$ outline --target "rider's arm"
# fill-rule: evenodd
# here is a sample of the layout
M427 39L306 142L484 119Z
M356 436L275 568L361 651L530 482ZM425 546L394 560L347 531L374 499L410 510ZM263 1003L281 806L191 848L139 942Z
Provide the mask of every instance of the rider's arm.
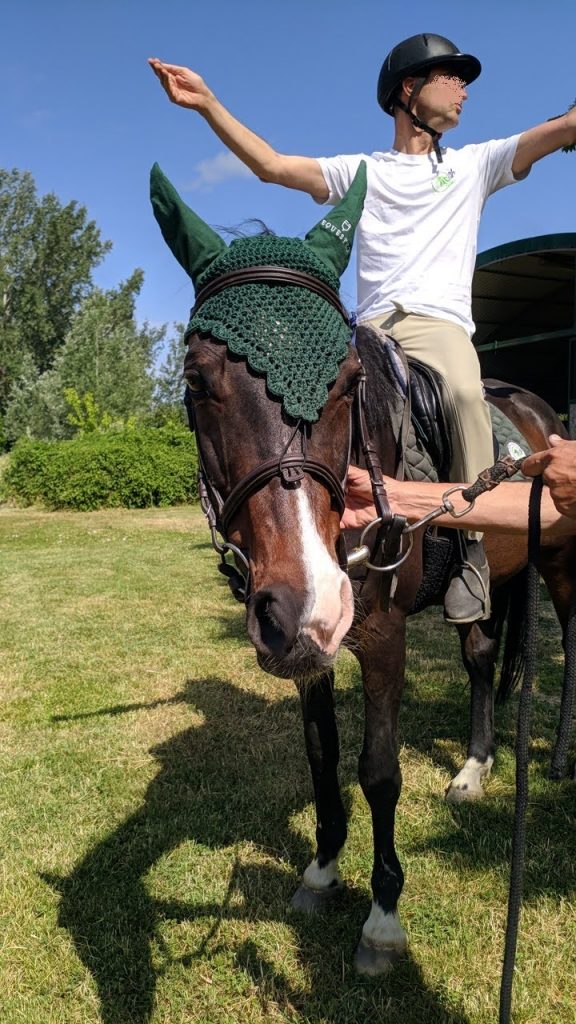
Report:
M519 178L527 173L536 161L566 146L576 143L576 108L572 108L568 113L536 126L523 133L519 138L512 168L514 175Z
M230 113L210 90L200 75L187 68L165 63L156 58L150 58L149 63L172 102L201 114L221 141L247 166L263 181L279 184L306 192L319 202L326 202L329 193L320 165L314 158L280 154L263 139L240 122Z

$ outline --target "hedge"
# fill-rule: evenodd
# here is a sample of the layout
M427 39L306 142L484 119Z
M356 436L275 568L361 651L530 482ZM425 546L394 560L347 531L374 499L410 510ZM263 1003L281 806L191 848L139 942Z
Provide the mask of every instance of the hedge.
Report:
M6 496L23 505L39 503L51 509L93 510L108 507L139 508L187 503L197 500L197 457L194 437L187 427L171 424L158 428L143 428L113 433L88 433L71 440L55 442L21 439L12 449L9 465L4 475L3 488Z

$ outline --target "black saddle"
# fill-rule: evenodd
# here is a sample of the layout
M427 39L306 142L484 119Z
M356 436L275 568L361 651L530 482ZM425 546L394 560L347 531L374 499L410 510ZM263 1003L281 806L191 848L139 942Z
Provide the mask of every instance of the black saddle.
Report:
M427 453L433 465L437 469L439 479L447 479L452 457L452 447L449 430L444 410L441 378L433 369L419 360L407 357L393 339L387 336L384 345L380 335L379 342L384 374L393 385L403 408L409 400L410 418L415 437ZM404 434L402 441L405 446L409 440L408 430L398 431Z
M452 444L444 410L440 377L433 369L416 359L408 358L411 420L415 434L429 454L433 465L437 468L440 479L448 479L450 466L452 461Z

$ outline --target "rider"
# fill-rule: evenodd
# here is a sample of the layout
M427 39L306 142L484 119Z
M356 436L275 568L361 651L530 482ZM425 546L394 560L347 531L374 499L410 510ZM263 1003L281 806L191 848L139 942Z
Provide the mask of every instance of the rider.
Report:
M576 110L510 138L451 150L439 145L444 133L458 124L469 84L479 76L482 67L476 57L461 53L454 43L440 35L418 34L396 45L384 60L378 84L378 102L395 121L393 148L371 154L318 159L281 154L232 116L194 71L152 58L150 64L173 102L200 112L220 139L262 180L305 191L319 202L337 203L350 184L361 159L367 162L368 186L365 209L357 234L358 290L358 320L394 336L405 351L440 371L453 427L454 459L450 474L451 480L472 480L493 461L490 418L482 392L478 360L472 343L471 294L479 218L485 201L492 192L527 175L534 161L576 141ZM465 559L454 575L446 596L445 614L448 621L469 622L488 616L488 569L479 535L467 538ZM466 567L467 560L479 570L484 586L479 587L477 574Z

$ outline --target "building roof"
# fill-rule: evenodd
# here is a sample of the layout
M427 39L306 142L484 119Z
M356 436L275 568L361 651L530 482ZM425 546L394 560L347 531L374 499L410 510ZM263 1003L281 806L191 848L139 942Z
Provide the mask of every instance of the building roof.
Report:
M472 287L472 314L477 327L473 342L478 347L493 347L495 342L545 336L576 336L576 233L560 233L523 239L487 250L478 256Z

